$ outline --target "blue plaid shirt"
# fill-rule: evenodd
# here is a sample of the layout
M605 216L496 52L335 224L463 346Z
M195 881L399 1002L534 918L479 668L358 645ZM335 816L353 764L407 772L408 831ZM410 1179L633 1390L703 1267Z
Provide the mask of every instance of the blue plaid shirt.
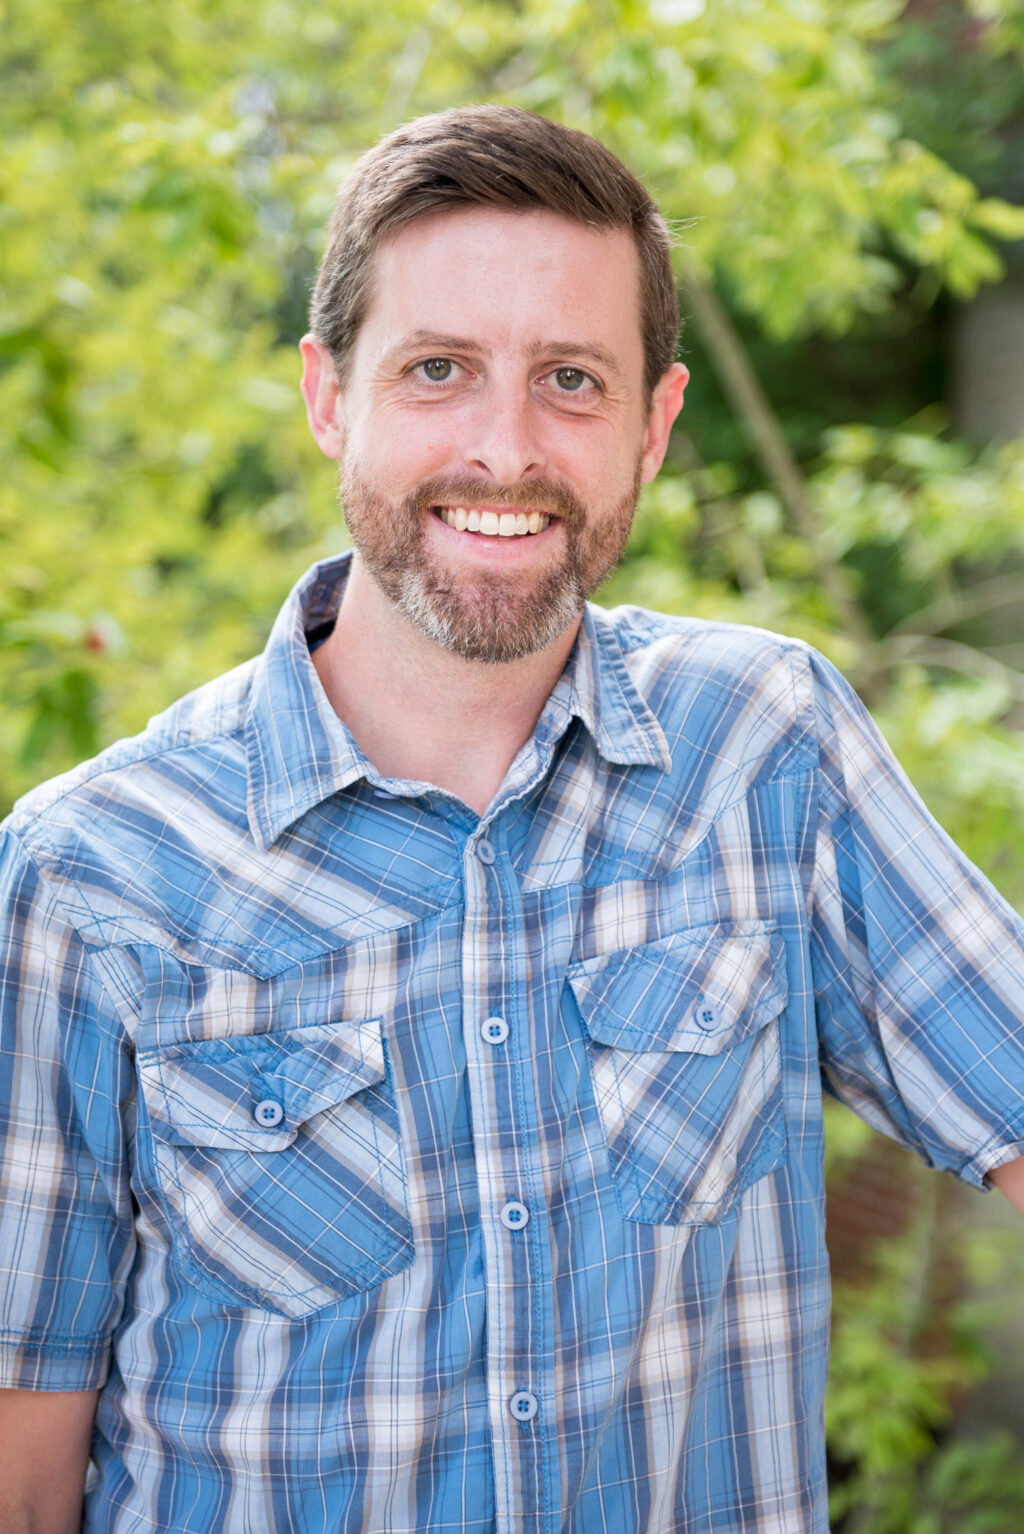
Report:
M24 800L4 829L0 1097L0 1385L62 1390L102 1386L84 1528L91 1534L380 1534L384 1531L515 1531L519 1534L822 1534L827 1528L821 1419L829 1312L822 1179L822 1080L871 1123L971 1183L1024 1150L1023 927L928 817L846 684L808 648L754 630L589 607L569 665L484 817L427 784L383 779L358 750L319 686L304 637L333 614L345 561L315 568L287 603L264 656L180 702L142 733Z

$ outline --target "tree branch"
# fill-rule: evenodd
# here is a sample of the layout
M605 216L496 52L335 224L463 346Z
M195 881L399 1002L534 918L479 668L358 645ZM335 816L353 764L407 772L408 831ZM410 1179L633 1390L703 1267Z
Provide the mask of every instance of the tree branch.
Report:
M877 678L876 641L857 602L845 569L824 550L816 516L809 500L800 467L789 446L773 408L755 372L733 322L713 291L691 267L683 275L684 289L691 299L694 317L704 339L713 368L726 395L739 416L761 468L775 488L794 527L812 551L815 570L843 628L857 643L861 654L857 670L858 685L865 696L872 691Z

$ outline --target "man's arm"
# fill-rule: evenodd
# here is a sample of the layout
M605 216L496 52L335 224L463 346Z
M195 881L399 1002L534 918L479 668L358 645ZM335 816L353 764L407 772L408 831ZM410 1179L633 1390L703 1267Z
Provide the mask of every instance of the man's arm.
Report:
M988 1174L990 1182L1024 1215L1024 1156L1004 1164Z
M79 1534L97 1390L109 1371L109 1340L123 1307L125 1283L135 1249L125 1106L132 1099L134 1070L129 1041L102 974L63 903L71 883L58 881L59 859L50 856L45 875L10 823L0 827L0 1196L0 1386L0 1424L0 1534Z
M84 1487L98 1391L48 1392L4 1389L0 1391L0 1527L4 1534L80 1534Z

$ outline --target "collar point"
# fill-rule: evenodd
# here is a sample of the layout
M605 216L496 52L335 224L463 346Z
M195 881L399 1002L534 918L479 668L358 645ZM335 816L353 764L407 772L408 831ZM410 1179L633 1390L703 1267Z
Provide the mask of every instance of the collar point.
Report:
M268 852L277 839L281 828L276 827L262 816L257 806L250 805L247 810L247 817L250 834L257 850L262 853Z

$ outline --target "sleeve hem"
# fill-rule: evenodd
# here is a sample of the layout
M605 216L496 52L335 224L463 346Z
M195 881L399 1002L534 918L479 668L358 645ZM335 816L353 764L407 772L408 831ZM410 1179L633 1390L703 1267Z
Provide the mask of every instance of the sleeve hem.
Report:
M9 1338L0 1340L0 1388L59 1392L100 1389L106 1381L110 1364L110 1344L108 1339L46 1344L27 1339L19 1341Z
M1018 1138L1010 1141L1003 1139L991 1141L958 1171L960 1178L984 1192L992 1191L993 1186L988 1180L988 1174L1009 1162L1024 1156L1024 1139Z

